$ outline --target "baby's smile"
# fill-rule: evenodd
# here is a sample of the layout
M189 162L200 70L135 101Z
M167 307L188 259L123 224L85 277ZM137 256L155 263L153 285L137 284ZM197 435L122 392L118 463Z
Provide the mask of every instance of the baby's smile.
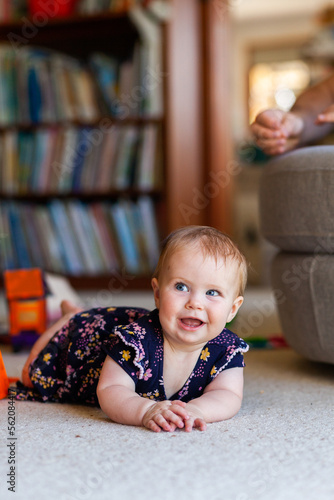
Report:
M198 328L202 326L204 323L204 322L197 318L191 317L185 317L187 318L182 318L179 320L181 324L181 326L185 329L193 330Z

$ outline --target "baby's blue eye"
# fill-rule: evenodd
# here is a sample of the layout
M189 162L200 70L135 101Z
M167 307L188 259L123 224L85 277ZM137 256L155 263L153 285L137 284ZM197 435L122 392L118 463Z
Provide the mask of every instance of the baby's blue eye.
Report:
M185 284L181 283L177 283L175 286L175 288L179 291L188 291L188 287Z
M207 295L212 296L218 296L220 295L218 291L216 290L208 290L206 293Z

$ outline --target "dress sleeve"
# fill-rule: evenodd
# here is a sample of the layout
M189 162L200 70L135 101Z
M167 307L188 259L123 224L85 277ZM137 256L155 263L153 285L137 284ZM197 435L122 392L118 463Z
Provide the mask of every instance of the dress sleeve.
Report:
M143 378L144 371L145 351L141 337L143 336L136 332L136 324L123 326L116 327L114 331L114 341L112 342L105 341L103 348L107 355L108 355L121 366L132 379L136 383L139 379Z
M214 364L210 373L212 380L223 371L227 369L238 367L243 367L245 366L243 353L244 354L250 349L247 343L232 332L225 330L224 337L225 349L220 349L220 352L215 359Z

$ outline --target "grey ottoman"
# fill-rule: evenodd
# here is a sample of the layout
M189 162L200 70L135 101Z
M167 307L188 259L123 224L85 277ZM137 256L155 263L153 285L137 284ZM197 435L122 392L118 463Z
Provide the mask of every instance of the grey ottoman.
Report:
M288 343L299 353L311 360L334 363L334 146L315 146L297 150L271 160L265 168L261 181L260 192L260 220L263 236L280 249L272 264L272 282L284 335Z

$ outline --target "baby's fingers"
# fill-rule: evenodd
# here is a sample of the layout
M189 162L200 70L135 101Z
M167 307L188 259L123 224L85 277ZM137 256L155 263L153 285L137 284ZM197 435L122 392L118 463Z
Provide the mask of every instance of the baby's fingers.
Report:
M182 411L180 415L177 410L175 413L171 407L171 409L164 412L164 416L166 420L167 420L169 424L174 425L174 431L176 427L181 428L185 427L184 426L184 420L188 419L189 418L187 413L186 412L184 416Z
M160 432L162 430L161 429L168 432L175 430L175 427L173 427L169 424L168 420L170 420L165 417L165 413L164 411L164 415L160 414L155 415L148 421L147 426L150 429L156 432Z
M184 427L183 419L170 410L167 410L162 413L154 415L149 421L147 425L148 428L156 432L160 432L161 429L167 432L173 432L176 428L176 427L180 428Z
M201 418L195 418L191 417L190 419L185 422L185 431L187 432L191 432L193 428L197 428L201 431L205 431L207 426L206 425L205 421Z
M172 400L171 403L171 405L175 405L183 407L183 408L186 407L186 403L184 401L178 400Z
M187 420L189 417L188 411L184 408L186 407L186 403L179 401L176 403L172 402L174 403L169 407L168 411L172 412L183 420Z
M161 427L152 419L145 424L145 427L148 427L146 428L155 432L159 432L161 431Z
M201 431L205 431L207 427L206 422L201 418L196 418L194 422L194 427L198 428Z

